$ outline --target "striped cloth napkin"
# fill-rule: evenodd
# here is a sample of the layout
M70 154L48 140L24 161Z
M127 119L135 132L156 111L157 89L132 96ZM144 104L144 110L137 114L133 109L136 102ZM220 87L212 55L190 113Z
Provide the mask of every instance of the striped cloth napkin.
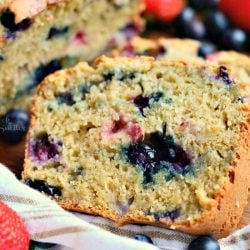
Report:
M55 203L40 193L19 182L16 178L7 168L0 164L0 199L9 205L12 209L16 210L25 222L29 231L31 239L36 241L54 243L62 246L55 249L96 250L154 250L158 249L171 250L186 250L188 245L192 241L193 236L175 231L149 226L128 225L121 228L116 227L114 223L101 217L87 215L79 213L71 213L64 210ZM228 237L219 241L222 250L250 250L250 226L240 230ZM152 238L154 245L149 244L130 239L129 237L137 233L142 233Z

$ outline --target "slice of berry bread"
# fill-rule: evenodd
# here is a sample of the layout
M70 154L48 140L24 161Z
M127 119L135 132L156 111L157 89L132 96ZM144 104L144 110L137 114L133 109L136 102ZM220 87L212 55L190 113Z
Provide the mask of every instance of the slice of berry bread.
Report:
M35 96L32 111L31 125L27 140L23 179L26 184L51 196L64 208L103 216L114 220L117 224L138 223L152 224L196 234L209 234L218 238L227 235L236 228L247 201L248 187L247 179L249 175L250 138L249 134L250 110L248 104L242 104L239 100L239 87L230 76L230 70L223 66L207 66L203 64L178 61L158 60L148 57L129 58L123 57L112 58L102 57L97 60L92 68L84 62L73 68L55 73L44 80Z
M53 0L55 1L43 0L39 1L35 0L15 0L11 1L3 1L0 5L0 115L11 107L22 107L26 108L29 102L28 98L36 87L45 76L57 70L73 64L82 59L87 60L91 60L118 41L113 38L116 32L120 30L119 35L126 39L140 31L142 24L139 14L142 9L142 0L98 0L94 1L86 0Z
M234 78L238 78L240 83L242 94L242 101L250 103L250 58L243 54L232 51L219 51L206 56L206 58L199 56L201 55L200 50L202 48L202 44L198 41L189 39L161 38L155 39L148 39L137 37L135 37L128 43L126 45L114 50L112 53L113 56L123 56L132 57L140 55L150 56L154 57L158 59L162 58L175 59L186 59L194 61L202 61L206 60L207 62L216 63L220 65L230 66L232 69L232 74Z

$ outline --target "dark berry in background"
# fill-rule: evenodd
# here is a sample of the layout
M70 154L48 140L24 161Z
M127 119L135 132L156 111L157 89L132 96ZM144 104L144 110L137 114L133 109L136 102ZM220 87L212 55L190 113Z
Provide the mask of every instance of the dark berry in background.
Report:
M176 32L178 36L185 38L185 37L199 40L203 39L206 35L206 29L204 24L201 20L196 17L193 10L189 8L187 8L183 10L183 11L177 18L175 22L176 28Z
M191 38L199 40L203 39L206 35L206 30L204 25L202 21L196 18L194 18L191 22L187 23L184 27L185 27L182 34L185 36L183 37Z
M184 25L189 22L190 22L194 19L195 15L195 13L193 9L191 8L185 8L177 17L174 22L175 26L175 27L178 31L178 29L183 29Z
M217 49L216 45L209 41L202 41L198 51L198 56L201 57L205 58L210 54L216 51Z
M231 50L244 51L247 47L247 36L245 32L239 29L227 29L222 35L220 40L220 44L221 48L227 50Z
M250 0L187 0L185 6L177 17L172 21L161 19L154 20L154 15L150 21L150 27L147 23L147 29L149 26L151 32L159 31L171 37L188 38L195 39L201 41L206 40L206 43L203 44L199 51L199 56L203 57L207 55L210 51L214 51L213 43L216 49L221 50L234 50L245 53L250 52ZM161 5L157 7L164 6L165 9L173 7L173 1L169 2L164 0L152 0L154 6Z
M153 244L153 242L151 238L146 235L142 234L136 234L131 237L132 238L136 240L145 242L151 244Z
M218 242L211 237L207 236L200 236L191 242L188 247L188 250L220 250L220 246L219 246Z
M28 130L29 124L29 117L28 113L22 110L18 109L10 109L5 115L0 117L0 138L8 143L15 144L21 142L25 135Z
M219 11L212 10L207 13L206 13L204 22L209 36L213 39L216 39L221 36L223 32L225 32L228 27L229 27L229 23L227 19L223 13Z

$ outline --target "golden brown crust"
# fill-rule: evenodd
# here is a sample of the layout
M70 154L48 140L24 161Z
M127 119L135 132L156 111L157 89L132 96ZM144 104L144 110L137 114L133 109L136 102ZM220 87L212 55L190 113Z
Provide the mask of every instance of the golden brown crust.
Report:
M200 218L192 221L182 221L170 222L169 220L156 222L152 216L142 216L138 215L134 216L123 216L123 218L115 214L108 210L105 210L101 207L88 207L70 202L71 201L57 201L64 208L73 211L85 212L90 214L99 215L115 221L118 226L134 223L149 224L162 227L179 230L185 232L198 235L203 235L207 234L212 236L217 239L224 237L236 230L244 209L247 203L250 171L249 169L250 155L250 107L248 104L244 104L242 108L246 114L246 119L242 125L238 148L235 159L232 162L231 170L228 177L228 180L225 184L223 189L214 201L216 201L211 207L209 211L204 212ZM48 83L48 78L51 80L54 77L65 75L69 75L73 73L75 69L67 69L69 70L60 71L48 77L40 84L37 95L40 95ZM31 112L31 122L30 131L31 131L36 119L36 99L34 96ZM25 160L23 178L27 175L29 167L28 150L26 143ZM110 60L103 56L96 59L92 66L95 67L103 61ZM148 62L149 66L153 64L155 60L149 57L140 57L144 62ZM180 61L176 62L167 60L162 63L167 64L189 64L185 61ZM90 66L84 63L81 63L77 65L83 69ZM202 65L199 63L193 63L193 65ZM135 60L126 58L126 60ZM210 67L214 68L212 65Z

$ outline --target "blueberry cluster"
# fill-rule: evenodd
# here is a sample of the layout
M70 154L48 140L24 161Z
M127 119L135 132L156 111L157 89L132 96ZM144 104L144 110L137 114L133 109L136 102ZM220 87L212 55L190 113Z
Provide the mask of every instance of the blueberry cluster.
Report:
M168 136L160 132L154 132L147 136L144 141L131 144L124 149L125 156L128 162L139 167L143 172L143 176L144 178L143 183L146 184L153 182L153 176L161 170L166 171L166 180L170 180L172 178L177 174L185 174L190 171L191 162L191 158L185 150L179 145L175 143L172 136Z
M204 57L219 49L224 50L230 50L243 51L250 50L250 35L244 31L234 26L222 12L218 10L217 6L218 4L218 0L188 0L187 6L177 17L173 22L169 24L150 19L148 19L147 28L148 31L154 30L159 30L164 32L171 33L175 36L183 38L192 38L201 41L201 46L198 53L199 56Z

